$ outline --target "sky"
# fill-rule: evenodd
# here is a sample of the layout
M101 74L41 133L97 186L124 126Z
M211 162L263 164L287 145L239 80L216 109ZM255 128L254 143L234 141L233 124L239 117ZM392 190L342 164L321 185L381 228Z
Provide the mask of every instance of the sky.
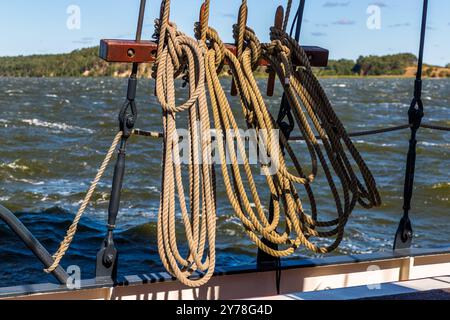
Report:
M102 38L133 39L135 31L139 4L139 0L18 0L12 1L0 0L0 56L6 56L69 52L75 49L97 45ZM331 59L347 58L355 59L360 55L379 55L406 52L417 53L419 45L419 35L423 0L307 0L301 37L301 43L307 45L316 45L329 49ZM450 63L450 0L429 0L429 23L425 53L425 62L436 65L445 65ZM262 41L267 41L269 37L269 29L273 22L277 5L286 5L287 0L249 0L249 12L248 25L253 28ZM232 42L232 25L236 22L238 9L242 0L212 0L210 24L215 28L226 42ZM198 19L198 13L202 0L172 0L172 10L171 19L187 34L193 35L193 25ZM153 32L153 22L159 13L160 0L147 0L146 19L143 38L150 39ZM294 7L297 7L299 0L294 0Z

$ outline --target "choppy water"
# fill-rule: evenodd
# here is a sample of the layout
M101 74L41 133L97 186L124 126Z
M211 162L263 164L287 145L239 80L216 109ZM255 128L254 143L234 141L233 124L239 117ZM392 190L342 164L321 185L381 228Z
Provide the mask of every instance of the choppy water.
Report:
M116 130L117 112L123 101L126 80L114 79L16 79L0 78L0 202L14 211L51 252L56 249L104 155ZM155 221L157 216L160 179L161 142L150 139L133 137L129 149L128 165L122 207L118 221L117 245L121 253L119 271L120 275L161 271L161 266L155 245L156 239ZM401 212L405 159L408 145L409 131L405 131L355 139L357 146L373 171L381 191L384 203L381 208L367 211L357 207L349 223L343 243L335 254L366 253L391 249L393 237ZM416 247L441 247L450 243L450 172L450 133L422 130L419 135L416 186L412 212ZM404 124L412 92L412 80L380 79L352 80L331 79L322 81L339 116L350 131L377 128L392 124ZM93 277L96 251L103 237L112 169L109 170L81 224L78 234L64 262L65 266L75 264L82 267L83 278ZM0 286L48 281L54 280L42 273L42 267L6 227L0 222ZM219 180L219 210L217 243L218 251L218 265L224 266L254 263L256 249L248 240L233 214ZM450 126L450 80L431 80L425 82L424 97L426 108L426 121ZM138 128L160 130L160 109L152 95L154 83L149 80L141 82L138 97L140 113ZM332 202L324 196L320 198L322 211L333 212ZM277 96L267 101L274 113L281 102L279 87ZM185 97L185 92L180 88L180 98ZM236 112L241 112L234 97ZM295 146L301 152L303 146L299 143Z

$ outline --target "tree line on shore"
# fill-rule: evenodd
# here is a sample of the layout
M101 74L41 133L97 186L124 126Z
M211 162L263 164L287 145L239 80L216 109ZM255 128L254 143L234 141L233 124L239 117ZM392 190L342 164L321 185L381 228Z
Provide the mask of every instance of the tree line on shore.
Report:
M7 57L0 57L0 77L81 77L86 76L97 77L101 76L108 77L119 77L128 75L130 67L128 64L110 64L98 58L98 47L93 47L89 48L81 49L65 54L55 54ZM409 53L401 53L392 55L378 56L360 56L356 61L348 59L330 60L328 66L324 68L314 68L314 72L319 76L329 77L338 76L414 76L414 74L408 74L408 68L412 71L417 63L417 57ZM450 63L446 67L428 66L424 66L424 75L430 77L450 77ZM144 64L141 68L141 75L145 76L149 76L151 72L151 67ZM266 71L259 68L259 73L263 73Z

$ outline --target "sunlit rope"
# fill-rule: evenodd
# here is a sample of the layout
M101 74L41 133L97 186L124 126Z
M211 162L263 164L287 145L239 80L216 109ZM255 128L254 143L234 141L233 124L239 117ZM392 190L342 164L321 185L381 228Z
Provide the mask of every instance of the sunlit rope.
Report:
M200 46L198 42L177 30L176 26L169 22L170 0L163 2L162 20L156 23L156 33L159 39L158 55L155 67L156 79L156 94L163 111L163 158L160 203L157 227L158 251L162 262L166 270L187 286L194 287L204 285L214 273L215 259L216 206L215 199L215 179L211 156L211 138L209 114L206 95L204 58L205 48ZM176 115L184 111L188 112L189 146L189 210L185 194L182 176L182 169L179 157L179 139L176 126ZM175 78L184 71L186 67L188 71L189 99L181 105L176 105ZM189 250L187 256L183 257L178 247L176 225L177 198L184 226L187 246ZM203 273L198 279L193 280L189 278L195 271Z

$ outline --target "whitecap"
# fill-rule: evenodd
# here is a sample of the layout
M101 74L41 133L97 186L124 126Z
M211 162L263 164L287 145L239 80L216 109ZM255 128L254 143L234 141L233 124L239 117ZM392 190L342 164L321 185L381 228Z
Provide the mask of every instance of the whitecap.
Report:
M7 128L9 123L9 121L4 119L0 119L0 124L4 125L2 126L6 128Z
M144 188L147 189L153 192L158 193L159 193L159 191L157 187L153 186L148 186Z
M64 131L81 131L89 133L94 133L94 131L90 129L74 126L63 123L55 123L44 121L37 119L23 119L22 122L31 125L39 127L43 127L52 129L56 129Z
M229 229L225 229L224 231L223 229L223 232L225 235L233 237L237 235L237 234L236 230Z
M450 145L450 144L446 143L438 143L428 142L422 141L424 142L419 142L419 146L420 145L427 147L443 147L448 148Z
M450 182L446 183L439 183L432 186L432 189L439 189L447 187L445 186L450 186Z
M397 147L397 144L384 143L368 142L370 141L360 140L355 140L355 143L362 144L370 145L374 146L385 147Z
M19 93L23 93L23 90L17 90L13 89L11 90L7 90L4 92L11 95L12 94Z
M43 185L46 184L42 181L37 181L26 179L17 179L17 181L33 185Z
M18 161L20 160L15 160L14 162L10 163L6 163L0 164L0 167L3 168L9 168L15 170L19 170L24 171L29 170L29 166L28 168L27 166L18 164Z
M58 98L58 95L54 94L47 94L44 96L54 98Z

